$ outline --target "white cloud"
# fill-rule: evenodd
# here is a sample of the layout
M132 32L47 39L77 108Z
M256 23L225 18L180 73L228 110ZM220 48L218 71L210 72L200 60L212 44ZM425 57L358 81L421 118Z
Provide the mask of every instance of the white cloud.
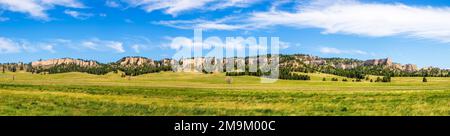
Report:
M213 5L207 9L212 10L222 9L230 7L238 7L242 8L247 7L251 5L262 1L263 0L221 0L223 1L216 3L218 4Z
M55 6L59 6L77 8L84 8L83 4L82 4L75 0L0 0L0 9L8 10L8 11L24 13L28 14L32 17L37 19L48 20L49 18L46 12L46 10L47 10Z
M400 35L422 39L428 39L437 40L443 42L450 42L450 13L450 7L433 7L429 6L425 7L411 6L400 4L365 3L354 1L345 0L336 2L328 1L320 1L301 6L296 12L277 11L273 11L253 13L247 21L256 27L261 28L278 25L288 26L300 28L309 27L324 29L323 34L333 34L337 33L358 35L376 37Z
M93 16L93 14L89 13L84 13L72 10L65 10L64 13L73 17L77 19L85 20L86 19Z
M275 26L286 26L300 29L305 28L316 28L323 29L323 34L343 34L374 37L401 36L411 38L433 40L446 43L450 43L450 17L450 7L416 6L411 6L398 3L365 3L354 0L340 0L336 1L326 0L319 0L310 2L296 2L301 4L292 11L277 10L278 5L274 2L270 10L263 12L254 12L233 17L226 17L222 19L210 20L201 19L187 20L159 21L159 24L182 29L191 29L198 28L214 30L251 30L269 28Z
M43 51L47 51L53 53L54 53L57 51L53 48L55 44L67 43L66 42L68 41L62 41L62 39L54 40L46 42L31 42L27 40L23 39L15 39L15 40L7 38L1 37L0 38L0 54L9 53L19 53L24 52L33 53Z
M53 45L44 45L40 47L43 48L41 49L48 51L52 53L56 53L56 52L53 47Z
M238 17L227 17L222 19L212 20L197 19L193 20L179 20L163 21L155 22L153 23L171 27L172 27L180 29L194 29L213 30L235 30L248 28L250 24L240 24L242 25L234 24L226 24L237 18Z
M123 43L119 42L111 41L105 46L109 47L119 53L121 53L125 52L124 48L123 47Z
M120 4L118 2L111 0L107 0L105 3L106 6L114 8L120 7Z
M9 53L16 53L20 52L20 44L16 42L6 38L0 37L0 54Z
M67 7L76 8L85 8L85 6L81 3L76 0L34 0L40 2L45 5L49 5L51 6L55 5Z
M290 47L291 43L282 41L279 41L279 48L282 49L286 49Z
M118 53L122 53L126 51L124 49L123 47L123 43L121 42L115 41L111 41L101 40L96 38L92 38L94 39L88 40L81 42L81 45L89 49L100 51L105 51L110 50L114 51Z
M131 47L136 53L140 53L140 50L141 46L136 44Z
M176 37L174 38L170 37L166 37L165 39L170 41L170 44L166 44L163 46L168 46L172 49L178 50L185 46L189 47L193 46L193 41L191 39L184 37Z
M324 54L352 54L363 55L367 55L368 53L364 51L358 50L345 50L329 47L321 47L319 51Z
M45 12L45 7L37 2L32 0L0 0L0 7L3 9L9 10L15 12L27 13L31 15L32 17L44 19L48 19L48 17L46 13Z
M148 12L152 12L156 10L164 10L165 14L170 14L175 16L180 13L185 11L198 10L213 10L222 9L230 7L245 7L252 4L261 1L259 0L126 0L126 2L133 6L137 6L141 7Z

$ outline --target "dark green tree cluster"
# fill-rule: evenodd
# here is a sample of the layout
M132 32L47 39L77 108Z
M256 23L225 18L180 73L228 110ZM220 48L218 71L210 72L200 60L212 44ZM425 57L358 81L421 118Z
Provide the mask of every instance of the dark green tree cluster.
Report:
M366 75L365 73L364 75L364 72L358 69L340 69L330 68L328 69L324 69L321 71L319 72L325 73L341 76L349 78L351 78L364 79Z
M310 76L306 75L299 74L295 73L293 73L288 69L281 69L279 72L279 79L294 80L309 80L311 79Z
M279 79L294 80L310 80L310 76L306 75L299 74L295 73L291 73L290 70L286 69L282 69L279 71L279 75L278 77ZM249 71L243 72L226 72L226 76L261 76L268 76L272 73L268 72L261 72L261 70L257 70L257 72L247 72Z
M124 75L130 76L134 76L150 73L157 73L161 71L162 70L158 67L143 65L144 66L130 67L121 67L118 69L122 71L126 74Z
M28 64L30 68L26 70L28 71L27 72L37 73L35 74L43 73L54 74L58 73L77 72L82 72L91 74L102 75L106 74L110 72L118 73L118 71L123 71L125 76L135 76L150 73L154 73L162 71L170 71L172 70L171 66L165 66L159 67L147 65L135 66L122 66L116 63L102 64L100 64L96 66L86 67L78 65L73 63L74 64L61 64L53 66L47 68L39 67L31 67L31 64Z
M106 74L114 70L109 66L107 65L101 65L94 67L84 67L74 64L61 64L59 65L53 66L49 68L45 68L45 69L40 67L36 68L32 68L30 71L37 74L45 72L49 74L63 73L72 72L82 72L91 74L102 75Z
M387 75L385 76L382 77L384 78L376 77L378 78L374 81L376 82L391 82L391 76Z
M331 81L339 81L338 78L331 78Z
M226 72L226 76L255 76L259 77L265 75L270 75L270 72L268 72L264 73L259 70L256 71L258 72L247 72L249 71L243 72Z

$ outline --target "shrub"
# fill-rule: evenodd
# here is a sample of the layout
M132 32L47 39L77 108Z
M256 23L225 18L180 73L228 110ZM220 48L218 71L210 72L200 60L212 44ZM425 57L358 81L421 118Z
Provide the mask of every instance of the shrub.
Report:
M376 77L378 78L374 81L377 82L381 82L383 80L379 77Z
M391 77L389 76L384 76L382 80L382 82L391 82Z

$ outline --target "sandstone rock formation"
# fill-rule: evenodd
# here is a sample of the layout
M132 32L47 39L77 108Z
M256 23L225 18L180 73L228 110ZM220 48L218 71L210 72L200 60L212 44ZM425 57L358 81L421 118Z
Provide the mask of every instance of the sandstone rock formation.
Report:
M136 66L145 66L143 65L152 66L156 66L156 64L153 60L143 57L125 57L118 61L118 63L119 65L127 67Z
M402 67L403 69L403 71L409 72L413 72L418 71L418 69L416 65L414 64L407 64Z
M31 63L31 66L34 67L48 68L54 66L64 64L74 64L83 67L93 67L98 66L98 63L95 61L89 61L78 59L67 58L64 58L60 59L53 59L37 61Z
M368 66L372 66L383 65L391 66L393 63L391 58L387 58L385 59L376 59L366 60L364 63L364 65Z
M175 71L196 72L202 72L204 68L208 67L208 71L219 72L223 71L223 69L233 69L238 68L238 71L242 70L246 65L250 67L250 65L259 66L262 64L270 64L274 60L267 59L261 56L259 58L255 57L221 58L207 57L185 58L178 60L164 59L157 61L143 57L125 57L115 63L118 65L125 67L150 66L158 67L171 66ZM315 56L298 54L296 55L289 56L284 60L281 59L279 65L281 67L297 68L308 67L319 67L323 66L328 67L332 67L340 69L353 69L362 66L382 66L386 68L408 72L413 72L418 71L417 65L410 64L402 65L397 63L393 63L391 58L381 59L373 59L364 61L352 59L330 58L325 59ZM77 59L64 58L60 59L54 59L32 62L30 66L35 67L47 68L62 64L73 64L85 67L91 67L100 65L95 61L88 61ZM227 67L227 64L231 64L235 67Z

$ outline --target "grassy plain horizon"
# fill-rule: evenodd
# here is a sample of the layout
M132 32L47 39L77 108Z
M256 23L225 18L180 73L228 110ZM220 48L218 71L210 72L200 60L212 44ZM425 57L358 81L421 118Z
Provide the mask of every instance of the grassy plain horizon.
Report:
M285 80L280 80L272 84L261 84L258 77L245 76L233 77L233 84L226 84L224 73L211 74L164 72L147 74L128 78L122 78L119 73L109 73L105 75L94 75L75 72L49 75L35 74L20 71L15 73L9 72L0 75L0 115L95 115L135 115L139 116L154 115L210 115L214 116L221 115L248 115L252 116L263 115L279 115L296 116L300 115L313 116L369 115L382 116L388 115L399 116L450 116L450 78L440 77L428 77L429 82L423 83L421 77L393 77L391 83L378 83L366 81L360 82L342 82L343 77L320 73L307 73L311 77L311 81ZM331 78L339 78L338 82L330 81ZM324 77L328 81L321 81Z

